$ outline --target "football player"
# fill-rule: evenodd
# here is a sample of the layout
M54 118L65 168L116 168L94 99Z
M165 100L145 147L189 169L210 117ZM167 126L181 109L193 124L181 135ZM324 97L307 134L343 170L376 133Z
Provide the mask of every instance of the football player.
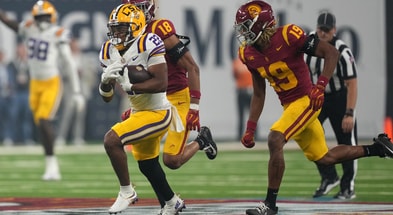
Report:
M57 25L57 12L55 8L49 1L43 0L39 0L34 5L31 12L34 19L26 20L20 23L14 20L9 19L4 12L0 10L0 20L19 35L23 38L28 50L28 64L31 78L30 82L29 101L35 123L38 128L45 153L46 159L46 167L44 175L42 177L43 180L61 180L61 175L59 169L58 162L54 153L54 142L55 134L52 122L60 104L62 93L62 85L60 72L68 75L72 83L72 89L68 89L74 93L74 101L79 105L83 105L83 98L80 91L80 84L75 63L73 60L69 43L70 35L68 30ZM61 65L62 71L59 70L58 57L65 63Z
M169 133L165 144L164 153L164 162L170 169L177 169L191 158L198 150L196 146L199 146L199 150L204 150L209 159L214 159L217 154L217 148L215 143L212 138L211 133L209 128L204 126L200 127L199 114L199 101L201 97L200 86L199 68L187 47L190 41L188 37L177 34L175 27L171 21L167 19L154 19L156 8L154 0L123 0L123 2L128 2L134 4L145 12L147 26L145 31L154 33L161 37L164 42L166 53L165 57L168 65L168 82L167 97L178 110L184 125L187 129L181 133ZM188 144L185 142L191 130L200 131L199 136L196 140Z
M99 91L105 102L110 102L113 96L115 80L127 94L129 99L132 112L128 118L121 122L117 123L105 134L104 145L120 184L120 191L115 202L109 209L109 213L117 213L126 209L128 205L137 201L137 194L132 185L130 180L127 162L127 155L124 149L124 145L132 145L132 154L137 161L140 170L147 178L156 194L164 200L163 214L176 214L185 207L184 201L173 192L167 180L164 172L159 162L160 142L169 129L180 133L184 128L176 110L166 98L166 91L168 82L167 65L164 57L165 53L164 43L158 35L151 33L145 32L146 25L144 12L132 4L121 4L112 11L108 20L109 39L102 46L99 56L103 70ZM128 65L140 65L151 74L151 78L143 82L131 84L128 73Z
M251 148L255 145L254 134L257 123L263 109L266 95L266 79L275 91L283 107L283 112L280 118L271 126L268 138L268 144L270 155L268 166L268 186L265 200L255 208L246 210L247 215L266 215L277 214L278 209L276 202L285 167L283 148L289 139L293 139L303 151L307 159L321 165L329 165L368 156L393 157L393 145L386 134L379 134L372 145L357 146L339 145L329 150L326 144L323 128L317 118L324 100L324 90L336 66L339 55L337 50L327 42L321 41L314 37L307 37L302 28L294 24L277 27L272 8L268 3L260 0L254 0L243 4L237 11L234 25L241 45L239 49L239 56L246 65L252 74L254 88L247 128L241 140L242 144L247 148ZM307 66L303 59L304 53L324 58L324 68L315 85L311 82Z
M165 57L168 65L168 79L167 98L177 109L181 118L183 125L186 129L183 132L169 131L164 144L163 153L163 162L169 169L178 169L195 155L198 150L204 150L208 158L212 160L217 156L217 147L212 137L210 129L205 126L200 127L199 112L199 101L201 97L200 88L200 83L199 68L186 45L190 42L188 37L177 34L174 24L169 19L155 19L155 13L157 8L154 0L123 0L122 3L130 3L135 5L144 11L147 25L146 31L154 33L161 37L164 42L166 53ZM187 144L187 140L191 130L199 131L197 138L193 141ZM160 203L163 208L164 202L161 198Z

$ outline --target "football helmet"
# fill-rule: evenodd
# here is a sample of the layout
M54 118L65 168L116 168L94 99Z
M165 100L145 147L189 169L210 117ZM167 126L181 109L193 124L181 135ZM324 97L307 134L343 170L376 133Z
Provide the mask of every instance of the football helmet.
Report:
M144 11L147 24L151 22L155 16L156 9L154 0L122 0L123 3L128 3L133 4L139 8Z
M250 45L254 43L260 36L266 28L273 27L276 23L272 8L269 4L263 1L259 0L252 0L242 5L237 11L236 15L236 19L234 27L237 33L237 37L240 43L243 44Z
M41 29L44 29L53 24L57 22L57 12L54 6L49 1L43 0L38 0L34 5L31 12L33 17L37 24Z
M119 50L123 50L127 47L132 44L132 43L136 38L144 33L146 26L145 16L143 11L134 5L130 4L122 4L118 6L111 12L107 26L109 31L107 34L113 45Z

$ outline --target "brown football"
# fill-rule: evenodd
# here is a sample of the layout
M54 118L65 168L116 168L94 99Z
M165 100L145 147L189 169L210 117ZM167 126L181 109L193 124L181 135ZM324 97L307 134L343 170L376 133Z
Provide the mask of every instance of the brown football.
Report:
M124 68L127 68L130 81L132 84L139 83L143 82L153 77L152 76L147 70L146 71L142 65L128 65ZM126 69L122 70L125 71L125 70Z

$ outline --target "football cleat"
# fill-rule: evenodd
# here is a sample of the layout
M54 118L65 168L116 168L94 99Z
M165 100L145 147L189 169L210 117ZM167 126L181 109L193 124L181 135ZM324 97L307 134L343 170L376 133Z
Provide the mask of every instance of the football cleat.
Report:
M55 156L47 156L45 159L46 164L45 171L45 172L42 177L42 180L47 181L52 181L61 180L61 176L57 159Z
M265 203L261 202L261 204L255 208L253 209L247 209L246 212L247 215L276 215L278 211L278 207L275 207L274 209L267 206Z
M207 157L211 160L215 159L217 155L217 146L213 139L209 128L205 126L202 126L200 131L195 141L199 143L200 147L200 150L204 150L206 154Z
M393 143L392 143L390 138L384 133L382 133L378 135L378 137L373 139L374 143L375 144L379 145L381 150L380 151L380 157L389 158L393 158Z
M121 212L128 208L129 205L132 204L136 203L138 200L137 194L135 190L133 193L133 194L127 197L128 196L123 196L123 195L120 191L117 198L113 205L111 206L109 210L108 209L109 214L116 214Z
M161 211L161 215L176 215L184 209L186 208L184 201L178 196L175 193L175 201L174 199L173 203L166 202L165 206L163 207Z
M337 199L348 200L356 198L356 195L354 191L349 191L351 190L347 189L346 190L338 192L338 193L333 197Z
M338 185L339 185L340 181L338 177L333 180L326 179L322 179L320 187L316 190L313 196L313 198L315 198L320 197L329 193L332 189Z

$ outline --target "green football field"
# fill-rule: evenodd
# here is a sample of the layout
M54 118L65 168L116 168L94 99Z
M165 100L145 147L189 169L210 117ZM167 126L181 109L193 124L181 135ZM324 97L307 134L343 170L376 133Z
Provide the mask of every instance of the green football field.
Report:
M118 188L117 180L102 145L97 143L82 147L69 146L57 147L57 153L61 168L62 181L42 182L41 177L44 168L43 149L39 146L19 146L11 148L0 147L0 197L34 197L113 198L117 196ZM164 167L167 177L175 192L180 194L183 198L208 199L214 198L237 199L264 199L267 183L267 173L268 151L259 148L255 149L245 149L239 144L228 148L226 143L218 143L220 151L216 159L212 161L207 159L203 152L199 152L186 164L178 170L171 170ZM357 198L350 201L359 202L393 202L393 160L374 157L372 158L358 159L358 168L356 184L356 192ZM285 174L279 194L279 199L285 199L312 200L312 195L319 184L319 176L314 164L308 161L298 149L288 149L285 151L286 169ZM138 194L141 198L155 198L154 194L146 179L139 171L135 162L130 154L128 162L132 181L136 187ZM337 187L326 197L326 201L339 191ZM341 175L341 166L336 167Z

